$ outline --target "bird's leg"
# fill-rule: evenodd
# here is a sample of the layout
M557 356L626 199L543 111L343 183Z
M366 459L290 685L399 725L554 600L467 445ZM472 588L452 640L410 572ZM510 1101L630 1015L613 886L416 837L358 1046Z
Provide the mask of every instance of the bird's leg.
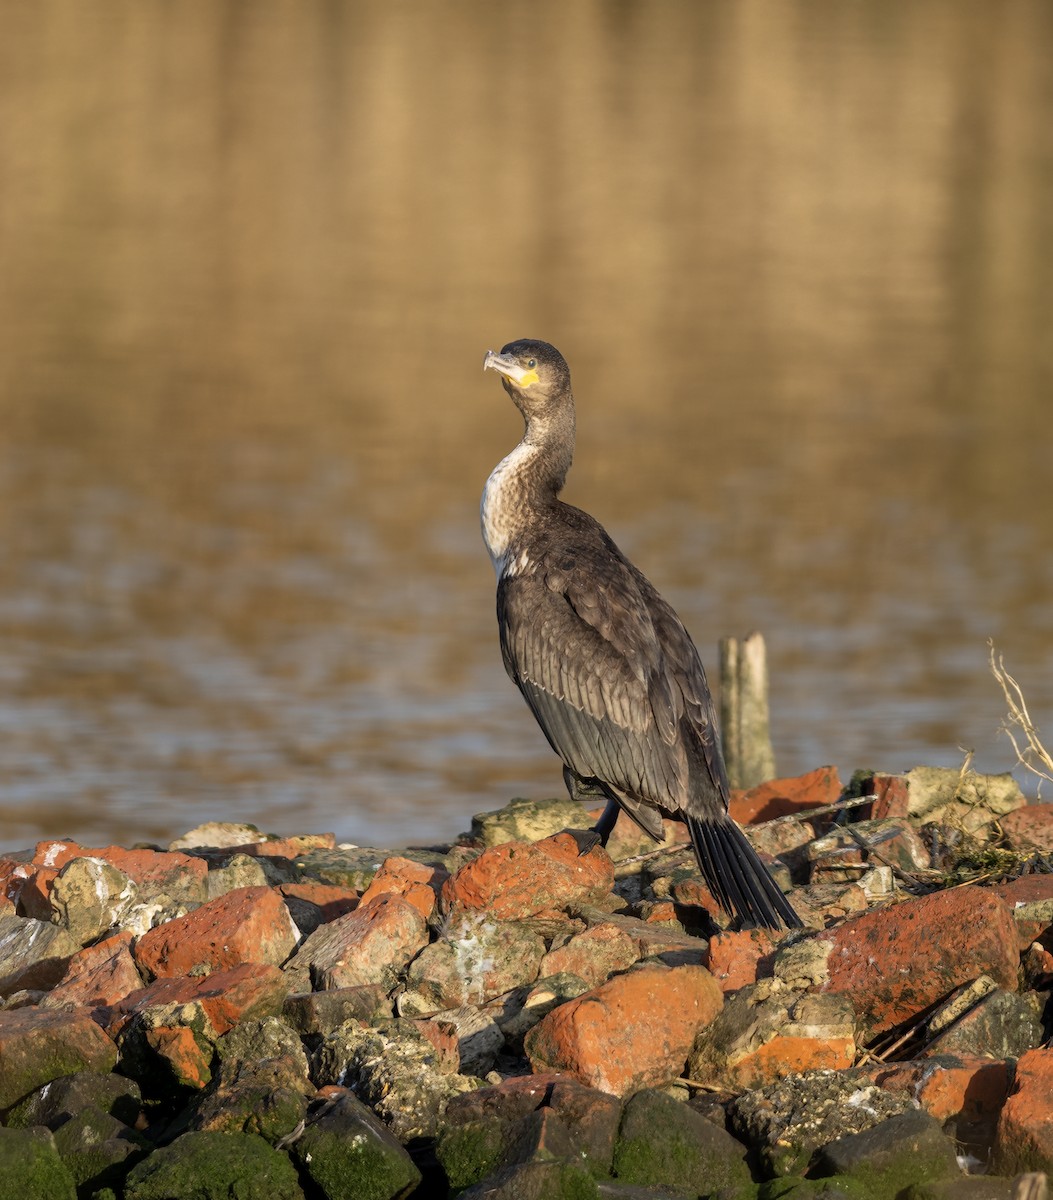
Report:
M573 837L579 848L579 854L586 854L598 844L605 847L618 817L619 805L599 783L581 778L565 765L562 774L572 801L580 801L593 800L602 797L606 802L606 806L595 826L589 830L581 830L571 829L566 831Z

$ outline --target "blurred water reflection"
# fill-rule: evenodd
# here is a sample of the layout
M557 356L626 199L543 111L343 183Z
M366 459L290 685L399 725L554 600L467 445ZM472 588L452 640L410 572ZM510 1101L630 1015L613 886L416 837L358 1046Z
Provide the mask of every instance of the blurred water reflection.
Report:
M593 511L676 604L711 663L719 636L761 628L768 636L779 769L959 763L966 745L984 770L1012 765L984 641L993 635L1025 689L1033 717L1053 740L1053 507L1049 501L1053 281L1053 9L1038 0L744 1L699 5L547 0L334 3L282 0L145 5L129 0L0 0L0 843L11 846L46 833L105 839L166 838L207 817L250 819L275 830L334 829L344 838L401 841L452 836L478 808L561 789L557 764L499 666L490 569L477 532L477 498L489 469L519 436L518 420L499 387L479 370L484 349L527 334L552 339L571 360L579 403L579 450L567 497Z

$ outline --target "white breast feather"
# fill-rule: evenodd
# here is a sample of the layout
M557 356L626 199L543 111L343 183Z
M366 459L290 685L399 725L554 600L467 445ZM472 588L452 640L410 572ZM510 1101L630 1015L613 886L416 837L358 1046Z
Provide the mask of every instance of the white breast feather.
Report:
M537 453L537 447L521 441L494 469L486 482L481 503L481 521L484 540L498 578L505 573L514 574L524 570L529 561L524 550L512 563L508 563L508 552L515 535L523 529L526 523L525 515L520 509L521 488L518 483L519 474Z

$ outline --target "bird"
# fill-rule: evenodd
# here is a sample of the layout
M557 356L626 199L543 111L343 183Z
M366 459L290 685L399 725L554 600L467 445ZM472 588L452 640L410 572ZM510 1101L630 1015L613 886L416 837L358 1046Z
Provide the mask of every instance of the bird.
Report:
M483 537L497 577L497 616L503 664L562 763L566 787L573 800L607 801L595 828L575 834L582 854L607 841L621 810L657 842L663 839L663 814L685 822L702 877L725 912L742 927L798 927L802 922L727 809L730 790L720 746L714 706L698 652L682 621L640 570L628 560L595 517L559 499L575 450L575 406L568 363L554 346L538 339L520 339L485 353L484 370L494 370L525 421L523 437L489 474L479 506Z

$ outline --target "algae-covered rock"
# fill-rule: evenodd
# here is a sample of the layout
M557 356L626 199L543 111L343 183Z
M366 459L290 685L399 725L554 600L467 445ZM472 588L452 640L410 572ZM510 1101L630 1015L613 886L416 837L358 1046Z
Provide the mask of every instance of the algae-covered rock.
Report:
M817 1151L842 1136L863 1131L890 1117L912 1109L911 1097L878 1088L862 1070L822 1070L793 1075L762 1088L742 1094L730 1105L733 1128L752 1147L766 1174L785 1176L804 1174Z
M292 1147L292 1152L304 1175L314 1183L328 1200L392 1200L409 1195L421 1180L421 1174L407 1152L370 1110L355 1097L346 1091L310 1122Z
M392 850L367 847L348 847L331 849L316 849L297 857L294 864L296 882L317 882L365 890L384 861L393 856L406 858L427 865L447 868L447 857L445 853L433 850L413 848Z
M537 801L517 797L500 809L473 815L470 836L487 847L494 846L513 841L531 842L540 840L569 828L585 828L592 823L581 804L564 797Z
M690 1107L659 1091L647 1090L636 1094L626 1103L613 1158L614 1175L621 1181L660 1188L695 1198L700 1192L745 1195L752 1190L751 1174L745 1162L746 1147Z
M118 1187L131 1166L148 1152L149 1144L141 1135L108 1113L89 1105L58 1127L54 1134L56 1148L74 1179L79 1194L93 1194L102 1187L111 1186Z
M444 1128L436 1142L436 1154L446 1173L452 1195L456 1194L489 1176L499 1165L513 1122L494 1119L469 1121Z
M908 1186L938 1179L959 1178L962 1173L958 1165L955 1145L943 1132L940 1123L929 1114L919 1111L908 1111L883 1121L864 1131L839 1138L822 1149L816 1171L820 1175L850 1176L866 1186L875 1200L892 1200Z
M435 1136L446 1106L452 1098L480 1086L476 1078L443 1072L435 1047L410 1021L396 1020L383 1029L371 1029L350 1021L324 1039L315 1051L312 1069L313 1078L317 1085L336 1084L352 1087L389 1127L401 1143L418 1136Z
M585 1168L577 1164L559 1161L532 1161L503 1168L461 1194L459 1200L598 1200L601 1196L608 1200L615 1200L619 1197L630 1200L638 1194L642 1200L664 1200L664 1193L651 1189L642 1189L637 1193L612 1185L605 1186L602 1190Z
M294 1132L307 1115L308 1105L316 1090L309 1080L307 1059L298 1035L276 1017L244 1022L218 1041L219 1070L202 1099L191 1122L191 1127L200 1130L257 1133L272 1144L277 1144Z
M113 1043L91 1019L83 1014L28 1008L0 1014L0 1109L11 1107L41 1086L53 1080L84 1070L103 1073L111 1071L116 1064L117 1050Z
M76 1200L76 1188L72 1174L61 1160L51 1131L38 1127L23 1129L0 1128L0 1196L21 1200Z
M23 1127L41 1125L55 1129L85 1108L93 1107L116 1118L125 1125L133 1125L141 1110L141 1096L139 1086L131 1079L112 1073L81 1072L54 1079L38 1089L11 1110L6 1117L6 1123L11 1126Z
M296 1169L286 1154L273 1148L262 1138L254 1134L196 1131L184 1134L169 1145L154 1152L130 1171L125 1187L124 1200L288 1200L304 1200Z
M435 1152L447 1175L452 1193L480 1182L519 1163L562 1157L585 1167L599 1179L609 1175L622 1106L620 1100L566 1078L522 1076L460 1096L449 1104Z
M1012 1178L984 1175L951 1177L912 1184L901 1193L897 1200L1041 1200L1048 1192L1048 1182L1044 1174Z
M349 1020L356 1020L366 1024L379 1024L393 1017L393 1004L380 984L367 984L353 987L314 992L298 992L287 997L281 1016L302 1035L327 1035Z

